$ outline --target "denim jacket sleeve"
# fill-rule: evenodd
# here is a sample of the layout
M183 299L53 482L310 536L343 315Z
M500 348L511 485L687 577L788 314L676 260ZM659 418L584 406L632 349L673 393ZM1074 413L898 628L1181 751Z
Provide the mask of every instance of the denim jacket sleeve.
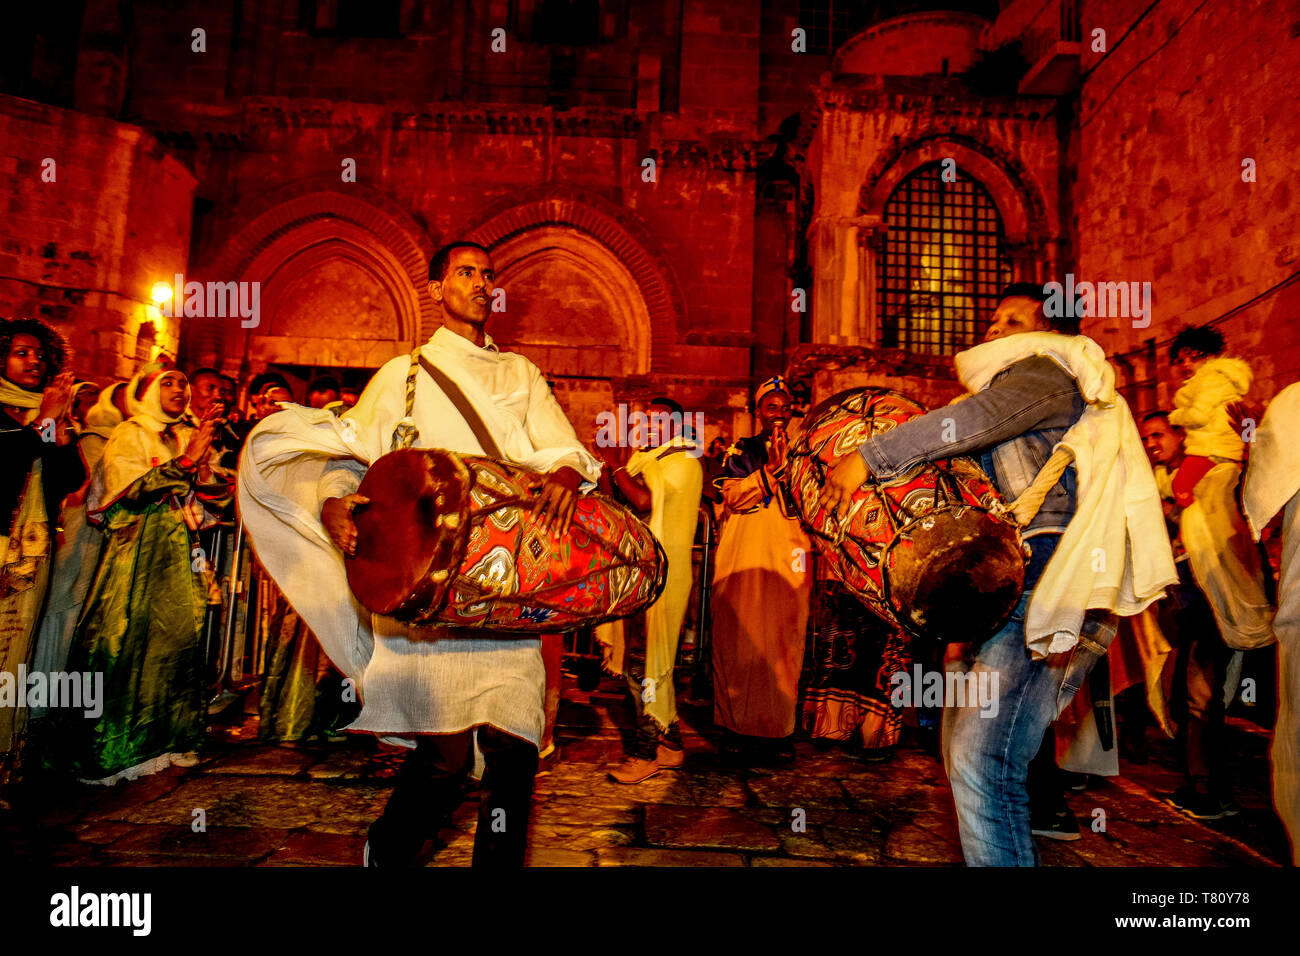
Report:
M872 474L881 478L892 478L921 462L980 452L1039 428L1070 424L1076 416L1077 385L1073 377L1048 357L1037 356L1021 360L997 375L986 389L956 404L935 409L864 442L858 449Z

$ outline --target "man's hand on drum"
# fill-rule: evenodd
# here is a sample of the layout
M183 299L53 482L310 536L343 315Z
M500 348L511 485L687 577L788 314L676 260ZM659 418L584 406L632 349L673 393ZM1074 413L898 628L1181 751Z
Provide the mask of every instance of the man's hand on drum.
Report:
M354 493L341 498L335 497L327 499L322 507L321 520L332 542L346 555L354 556L356 552L358 534L352 515L356 508L371 503L368 497Z
M543 533L561 535L567 532L578 501L578 489L583 478L574 468L563 467L547 475L531 513L532 519L537 522Z
M847 514L852 503L853 495L869 477L869 472L863 457L855 451L838 459L829 469L826 480L818 500L820 506L833 512Z

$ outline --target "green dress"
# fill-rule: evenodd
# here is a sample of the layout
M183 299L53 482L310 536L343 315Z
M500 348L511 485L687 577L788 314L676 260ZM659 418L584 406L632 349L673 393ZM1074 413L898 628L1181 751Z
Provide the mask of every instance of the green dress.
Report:
M173 459L155 466L131 484L104 512L105 552L76 630L68 670L103 674L103 711L96 717L86 717L79 711L67 716L62 734L67 760L59 762L81 779L104 782L117 775L128 779L163 767L171 755L196 750L205 733L205 665L201 636L206 597L201 575L193 569L191 553L196 540L185 521L181 505L195 488L196 476Z

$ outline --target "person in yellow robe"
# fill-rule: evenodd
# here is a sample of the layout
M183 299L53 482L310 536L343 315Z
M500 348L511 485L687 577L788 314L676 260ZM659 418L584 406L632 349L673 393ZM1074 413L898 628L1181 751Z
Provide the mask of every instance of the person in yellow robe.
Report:
M796 511L779 481L784 468L792 396L779 375L758 386L755 405L763 431L732 446L715 485L722 494L726 515L718 548L713 590L712 662L714 685L714 721L726 731L721 754L728 762L793 761L793 735L812 584L810 542L799 522Z
M636 710L637 734L626 760L607 772L617 783L636 784L664 769L680 767L685 759L678 724L673 676L679 638L692 587L692 550L703 486L702 447L680 432L685 415L680 405L671 399L657 398L650 403L650 422L669 422L671 439L635 453L612 476L617 489L640 511L651 510L648 526L664 548L668 561L667 582L660 599L645 612L643 629L633 627L619 671L627 678ZM651 429L656 441L665 436L662 426Z

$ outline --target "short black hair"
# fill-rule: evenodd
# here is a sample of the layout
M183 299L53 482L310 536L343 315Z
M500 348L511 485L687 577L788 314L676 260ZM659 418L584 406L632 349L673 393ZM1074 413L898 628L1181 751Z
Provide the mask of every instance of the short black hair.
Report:
M225 377L219 371L211 367L199 367L189 374L188 379L190 383L194 383L200 376L207 375L215 377L219 380Z
M653 399L648 403L648 407L657 405L665 407L675 414L680 418L684 418L684 409L679 403L670 398L661 396Z
M448 269L452 252L460 248L476 248L490 256L490 250L476 242L464 240L449 243L443 246L436 251L430 260L428 278L430 282L444 280Z
M1080 331L1080 310L1078 302L1073 310L1074 315L1048 316L1043 307L1050 297L1042 285L1030 282L1014 282L1004 288L998 296L996 305L1000 305L1004 300L1015 297L1030 299L1038 303L1040 313L1045 321L1058 333L1068 335L1078 335Z
M259 396L270 387L281 387L293 394L286 379L278 373L272 372L264 372L253 378L248 388L248 397Z
M996 304L1000 305L1004 300L1014 297L1029 298L1041 304L1047 302L1048 296L1042 285L1029 282L1014 282L1007 286L999 293Z
M341 392L341 387L338 381L334 376L328 375L323 375L312 380L307 389L307 394L309 395L315 392L329 391L331 390L337 393Z
M32 318L0 319L0 360L7 361L14 337L21 334L30 335L38 341L44 354L46 366L45 374L40 386L42 390L62 371L67 361L67 348L66 341L62 334L41 320ZM0 367L1 374L4 367Z
M1174 424L1169 420L1171 414L1168 410L1158 409L1149 412L1142 416L1141 423L1144 424L1149 421L1158 419L1162 419L1176 432L1181 433L1185 430L1180 426Z
M1225 348L1225 340L1221 333L1209 326L1194 326L1183 329L1176 335L1171 344L1169 354L1171 362L1176 361L1182 351L1195 351L1207 356L1221 355Z

